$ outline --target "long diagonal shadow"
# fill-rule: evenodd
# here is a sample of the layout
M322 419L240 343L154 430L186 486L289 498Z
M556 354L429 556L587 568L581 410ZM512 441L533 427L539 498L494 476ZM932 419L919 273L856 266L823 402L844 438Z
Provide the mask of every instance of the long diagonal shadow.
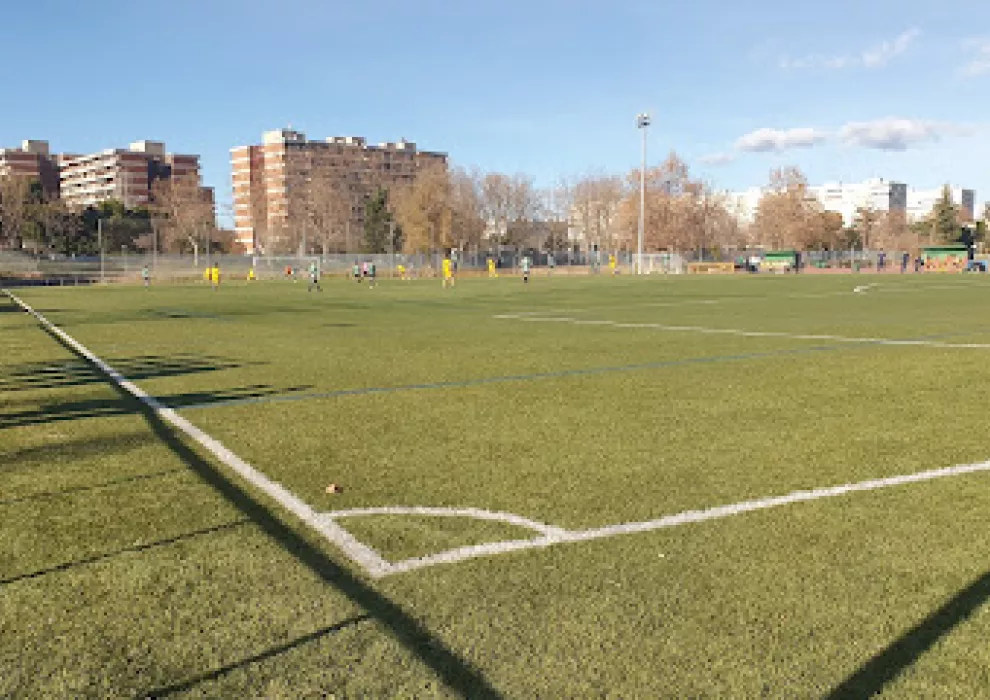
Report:
M149 407L108 379L108 383L132 409L132 413L143 415L155 435L184 463L300 563L363 609L389 630L394 638L434 672L440 681L462 696L484 700L502 697L477 668L450 648L398 605L334 561L324 552L282 521L244 489L230 480L216 467L179 438L167 424ZM53 339L74 354L81 357L74 349L45 327Z
M269 659L308 643L322 638L372 618L367 614L362 614L320 629L241 660L223 666L213 671L199 675L184 681L150 691L144 696L149 700L163 698L173 694L187 691L201 683L218 679L240 668Z
M184 533L163 539L126 547L120 549L54 565L46 568L19 574L0 580L0 587L61 572L70 570L83 566L104 562L123 555L143 552L239 527L251 523L251 519L245 517L229 522Z
M117 397L112 398L88 399L50 403L46 402L39 406L34 402L29 409L13 412L0 411L0 430L11 428L79 420L89 418L110 417L137 413L132 404ZM242 401L246 399L259 399L269 395L290 395L294 392L305 390L308 386L298 386L279 388L266 385L255 384L210 392L195 392L157 397L162 404L172 408L180 408L187 405L208 406L215 402Z
M873 697L907 668L913 664L941 638L968 618L990 598L990 572L986 572L870 660L835 688L825 697L829 700L848 700Z

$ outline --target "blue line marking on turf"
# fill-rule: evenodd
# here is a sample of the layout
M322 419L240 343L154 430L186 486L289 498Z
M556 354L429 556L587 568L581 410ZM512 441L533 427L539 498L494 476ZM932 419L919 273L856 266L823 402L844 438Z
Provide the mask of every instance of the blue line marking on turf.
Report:
M884 343L888 339L879 339L875 342L845 343L751 353L684 358L639 364L565 370L519 375L511 375L382 387L370 387L338 390L316 393L234 399L172 407L183 410L233 406L262 403L286 402L409 391L472 387L492 384L562 378L657 369L699 364L750 360L856 348ZM966 331L917 337L905 340L934 340L973 334L971 329Z

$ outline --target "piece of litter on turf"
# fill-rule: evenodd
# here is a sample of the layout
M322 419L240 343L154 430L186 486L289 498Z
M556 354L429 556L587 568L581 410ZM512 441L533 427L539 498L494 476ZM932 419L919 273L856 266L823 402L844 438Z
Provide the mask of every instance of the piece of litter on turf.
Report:
M326 487L326 493L331 494L343 493L343 488L339 485L334 483L332 483Z

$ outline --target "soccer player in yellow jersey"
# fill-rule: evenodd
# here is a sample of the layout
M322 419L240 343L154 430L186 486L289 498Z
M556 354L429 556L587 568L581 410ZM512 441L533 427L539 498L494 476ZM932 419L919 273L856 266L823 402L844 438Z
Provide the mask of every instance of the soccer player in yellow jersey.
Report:
M493 258L489 257L487 260L487 266L488 274L489 278L493 278L497 277L496 271L496 264Z
M402 280L406 280L406 267L401 263L397 265L396 270Z
M216 291L220 284L220 271L219 264L214 264L210 269L210 279L213 290Z
M616 271L617 265L616 256L613 254L609 254L609 262L608 262L611 274L614 275L616 274L617 270Z
M445 257L442 263L443 287L445 288L449 285L454 287L453 267L451 259L449 257Z

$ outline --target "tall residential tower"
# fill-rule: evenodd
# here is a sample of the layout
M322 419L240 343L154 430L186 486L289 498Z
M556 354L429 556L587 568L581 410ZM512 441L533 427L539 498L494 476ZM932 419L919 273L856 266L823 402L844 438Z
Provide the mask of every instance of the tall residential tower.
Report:
M324 140L307 140L305 134L288 128L263 133L262 144L237 147L231 150L234 215L237 241L250 253L264 248L264 232L275 232L289 224L289 213L298 194L317 172L342 197L341 222L357 241L362 234L364 219L364 202L379 187L387 188L414 181L420 170L433 164L446 168L447 154L417 150L415 144L403 140L370 146L361 137L331 137Z

